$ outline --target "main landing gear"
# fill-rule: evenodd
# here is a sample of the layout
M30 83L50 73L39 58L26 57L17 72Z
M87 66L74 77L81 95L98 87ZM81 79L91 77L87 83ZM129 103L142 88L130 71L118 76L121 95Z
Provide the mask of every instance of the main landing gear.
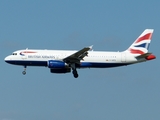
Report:
M74 77L77 78L78 78L78 72L77 72L75 64L71 64L71 67L73 71L72 72Z
M27 66L24 66L24 71L22 73L24 76L26 74L26 70Z
M78 75L77 70L73 70L72 72L74 77L77 78L78 78Z

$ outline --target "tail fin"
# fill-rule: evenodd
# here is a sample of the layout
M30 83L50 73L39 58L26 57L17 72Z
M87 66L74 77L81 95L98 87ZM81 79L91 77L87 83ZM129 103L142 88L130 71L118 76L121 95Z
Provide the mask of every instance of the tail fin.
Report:
M148 53L148 51L151 40L152 35L154 30L152 29L148 29L144 30L144 31L135 41L126 51L128 51L133 54L142 54L140 55L147 53Z

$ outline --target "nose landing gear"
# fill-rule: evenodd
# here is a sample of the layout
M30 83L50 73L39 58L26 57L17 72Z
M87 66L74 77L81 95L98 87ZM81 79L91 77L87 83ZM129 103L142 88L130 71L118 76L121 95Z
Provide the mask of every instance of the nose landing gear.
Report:
M22 73L24 76L26 74L26 70L27 66L24 66L24 71Z

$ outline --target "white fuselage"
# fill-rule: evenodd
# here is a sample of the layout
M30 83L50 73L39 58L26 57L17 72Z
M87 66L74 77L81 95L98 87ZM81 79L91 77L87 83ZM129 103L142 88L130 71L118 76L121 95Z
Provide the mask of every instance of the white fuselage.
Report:
M11 55L7 56L5 59L5 61L11 64L26 66L47 66L47 62L50 60L54 60L63 61L63 59L72 54L78 51L54 50L31 50L26 49L28 50L20 50L16 51ZM146 59L142 59L138 60L135 58L137 56L126 52L113 52L95 51L88 51L88 55L81 60L80 62L80 66L76 67L79 68L100 68L115 67L132 64L134 63L146 61Z

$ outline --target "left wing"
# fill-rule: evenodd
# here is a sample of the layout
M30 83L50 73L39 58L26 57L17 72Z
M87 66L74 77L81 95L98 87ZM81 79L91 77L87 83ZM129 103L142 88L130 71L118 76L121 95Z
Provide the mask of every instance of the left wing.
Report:
M90 47L86 47L82 49L67 57L63 59L63 61L69 64L71 64L75 63L80 64L80 60L84 60L82 59L89 54L88 53L87 51L91 50L93 46L88 46Z

